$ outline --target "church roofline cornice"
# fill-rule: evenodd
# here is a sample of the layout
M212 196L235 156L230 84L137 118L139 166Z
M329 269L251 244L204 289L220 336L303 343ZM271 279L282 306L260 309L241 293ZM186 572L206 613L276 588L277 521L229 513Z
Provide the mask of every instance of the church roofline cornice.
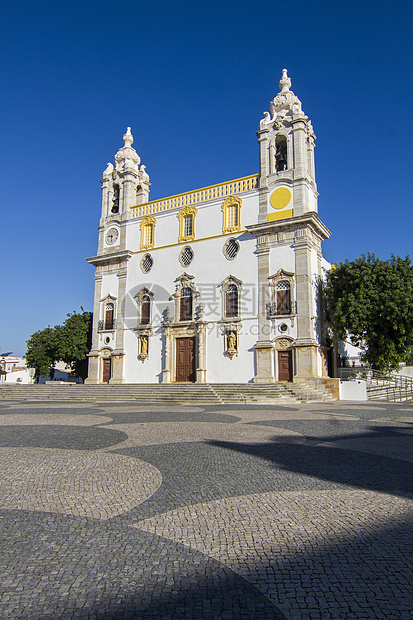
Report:
M293 230L307 225L311 227L319 234L322 239L327 239L331 236L331 232L323 223L316 212L309 212L302 215L271 222L267 222L246 226L246 230L256 237L265 234L285 231L286 228Z
M128 249L124 251L116 252L109 254L95 256L86 258L87 262L95 266L100 266L128 261L134 253Z

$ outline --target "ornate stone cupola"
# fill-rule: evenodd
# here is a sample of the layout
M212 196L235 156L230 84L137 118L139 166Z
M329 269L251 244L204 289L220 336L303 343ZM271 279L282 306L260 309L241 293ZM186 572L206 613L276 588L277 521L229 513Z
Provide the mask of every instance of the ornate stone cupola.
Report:
M104 220L111 219L124 220L128 219L130 207L140 203L146 202L149 198L150 184L149 176L146 172L144 164L140 166L141 159L133 147L133 137L129 126L123 137L124 146L118 150L115 156L115 165L108 163L102 179L102 217Z
M314 145L315 137L311 123L302 110L301 102L291 90L291 80L284 69L279 85L280 91L270 104L271 113L265 112L257 133L260 149L260 191L261 195L259 221L262 222L278 220L301 215L310 211L317 212L317 192L314 167Z

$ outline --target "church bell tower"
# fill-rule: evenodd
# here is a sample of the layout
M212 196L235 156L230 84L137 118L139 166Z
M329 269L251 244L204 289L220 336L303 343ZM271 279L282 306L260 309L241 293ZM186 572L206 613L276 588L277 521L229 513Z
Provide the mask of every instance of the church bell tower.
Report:
M315 136L311 122L303 112L301 102L291 90L291 81L285 68L279 83L280 91L270 103L270 112L265 112L257 133L259 146L260 164L258 224L246 227L257 239L259 294L259 336L255 346L257 374L254 381L262 383L277 380L277 370L272 351L284 346L291 352L294 382L322 376L321 361L323 354L323 333L320 316L319 284L323 276L322 241L331 235L318 216L317 189L315 178L314 155ZM294 293L294 305L284 323L291 339L279 337L279 313L274 305L275 292L271 292L271 282L275 282L281 275L289 280L288 285ZM289 250L293 250L293 260L286 258Z
M315 136L311 122L302 110L301 102L291 90L291 81L285 68L279 84L280 91L270 104L271 113L265 112L257 133L260 149L260 203L259 222L276 221L288 217L299 216L309 212L317 212L317 189L315 180L314 157Z
M146 172L144 165L140 166L141 159L133 147L133 137L129 126L123 137L124 146L118 150L115 156L115 167L112 163L108 163L101 182L102 186L102 219L106 220L116 216L122 220L128 219L130 207L148 201L150 188L149 176Z
M140 165L141 160L133 146L133 137L129 126L123 137L124 146L115 154L115 165L108 163L101 180L102 192L102 204L97 255L86 260L95 267L95 290L93 316L92 348L89 354L89 370L87 382L92 383L108 382L113 383L123 383L125 350L124 335L124 301L126 293L127 264L133 254L127 240L127 225L130 218L130 207L149 201L150 181L144 165ZM112 287L110 294L103 287L104 274L116 276L117 284Z

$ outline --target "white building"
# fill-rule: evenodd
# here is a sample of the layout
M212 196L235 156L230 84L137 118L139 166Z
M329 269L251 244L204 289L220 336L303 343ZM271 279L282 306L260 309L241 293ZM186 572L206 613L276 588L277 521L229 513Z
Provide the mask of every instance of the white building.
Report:
M0 356L0 370L3 371L0 375L0 382L5 383L31 383L32 381L29 370L26 366L26 362L25 359L18 356L8 355Z
M33 383L35 369L27 367L25 358L16 356L9 355L5 356L0 356L0 369L6 374L0 373L0 383L15 383L28 384ZM56 362L54 366L54 381L76 383L80 383L81 379L73 376L70 370L64 362ZM43 384L51 381L48 376L40 376L37 383Z
M124 145L115 156L115 165L108 164L102 179L102 208L97 256L86 259L96 268L95 283L93 341L90 353L88 383L223 382L227 383L297 381L326 376L331 346L326 340L319 289L326 263L322 257L321 242L331 234L317 215L317 191L314 168L314 132L299 100L290 89L291 82L285 69L279 84L281 90L270 105L271 114L266 111L257 131L260 156L260 168L257 174L154 201L149 201L149 175L132 145L133 139L129 128L123 137Z

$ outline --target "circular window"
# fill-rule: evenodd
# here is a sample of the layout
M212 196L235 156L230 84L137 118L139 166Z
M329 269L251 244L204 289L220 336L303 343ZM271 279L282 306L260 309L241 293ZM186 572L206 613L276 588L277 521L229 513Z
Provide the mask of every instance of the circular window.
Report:
M288 331L288 327L286 323L281 323L279 326L279 331L283 333L287 332Z
M141 262L141 269L144 273L148 273L151 269L153 265L153 259L151 255L149 254L145 254Z
M187 246L185 247L184 247L179 256L179 260L182 266L186 267L187 266L191 263L194 257L194 253L191 247Z
M231 238L226 241L223 250L225 257L229 260L233 260L237 255L240 249L240 246L238 241L235 238Z
M110 342L110 338L108 337L106 337L104 342L106 343L104 344L109 344Z

